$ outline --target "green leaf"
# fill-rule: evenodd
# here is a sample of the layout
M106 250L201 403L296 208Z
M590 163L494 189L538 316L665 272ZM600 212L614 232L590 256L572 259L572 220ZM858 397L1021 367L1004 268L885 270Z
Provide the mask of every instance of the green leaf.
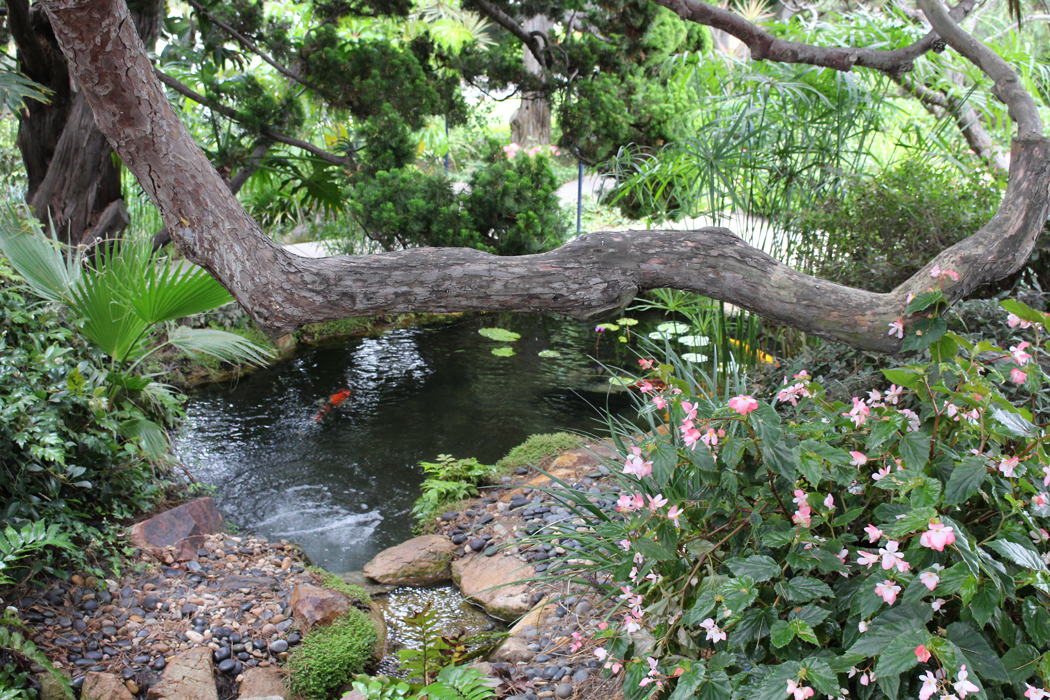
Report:
M920 385L923 375L921 371L910 369L881 369L883 375L892 383L914 391Z
M1000 302L1000 306L1009 312L1022 319L1037 324L1044 324L1046 320L1045 314L1035 310L1021 302L1014 299L1007 299Z
M928 644L930 634L925 629L913 628L904 631L890 642L880 654L875 670L876 677L881 678L892 676L897 676L910 670L918 664L918 659L915 651L917 646Z
M655 482L662 486L670 482L678 462L678 452L675 446L668 442L661 441L656 444L656 449L652 457L652 477ZM705 446L701 445L697 447L697 451L708 451Z
M1006 410L997 405L992 407L992 415L1003 427L1006 433L1013 437L1031 437L1035 435L1037 431L1037 427L1018 413Z
M784 441L779 441L771 446L767 443L763 443L762 452L768 465L779 475L789 482L794 482L796 477L796 466L800 460L800 451L798 446L789 447Z
M850 649L850 653L863 655L867 657L879 654L897 637L910 630L923 630L934 614L932 608L929 604L911 603L892 607L876 618L869 625L868 631L860 635Z
M822 597L833 597L833 592L827 585L818 579L806 576L798 576L786 581L777 582L775 587L778 594L794 602L807 602Z
M0 210L0 250L33 291L40 297L54 302L65 303L69 301L69 290L80 279L81 261L74 255L66 256L56 238L47 236L41 232L39 222L27 212L23 215L13 204L6 204Z
M491 351L492 354L499 357L510 357L516 354L512 347L506 346L500 346L502 347L493 348Z
M763 582L780 575L781 571L779 566L775 560L768 556L762 555L754 555L741 559L733 559L726 562L732 572L737 576L749 576L754 582Z
M731 628L729 642L730 648L741 648L752 642L758 642L764 637L769 635L772 626L777 620L776 609L768 608L750 608L741 615L735 626Z
M988 475L986 459L980 456L972 456L965 459L954 467L945 489L945 505L954 505L963 503L976 494Z
M870 453L887 441L892 436L896 433L904 419L902 415L898 414L889 420L880 420L875 422L867 441L866 446L866 451Z
M743 576L726 582L718 589L718 593L722 596L724 605L732 614L736 614L750 606L758 594L754 580L747 576Z
M917 431L906 433L899 443L898 448L899 453L908 469L919 471L924 467L928 460L930 448L928 437L924 433Z
M514 342L521 338L520 334L500 328L483 328L478 331L482 336L498 342Z
M795 635L800 639L819 647L819 642L811 626L805 621L798 619L789 621L789 625Z
M1037 663L1040 657L1039 651L1030 645L1022 644L1011 649L1004 654L1002 662L1012 683L1021 683L1026 681L1037 672Z
M1020 544L1001 539L997 539L986 543L987 548L992 549L1019 566L1028 569L1046 571L1047 567L1041 556L1036 552Z
M965 656L966 663L971 668L983 679L1004 683L1011 682L1006 668L998 657L982 636L967 623L961 622L954 622L947 627L948 639L958 647Z
M753 425L758 438L762 443L762 447L775 445L781 438L782 433L781 428L781 420L779 415L773 407L766 403L760 403L758 408L751 415L753 421Z
M553 350L544 350L537 353L538 356L542 358L556 358L561 356L560 352Z
M692 700L696 690L705 677L706 665L703 660L686 660L682 665L688 665L686 671L678 679L674 689L667 700Z
M644 557L658 561L667 561L675 558L675 553L669 551L659 544L649 539L643 537L632 540L632 544Z
M928 319L924 318L913 324L909 329L901 348L902 352L909 352L922 350L926 348L932 343L940 339L947 330L947 323L943 318Z
M968 608L979 629L983 629L990 620L1000 603L1000 596L995 586L985 580L979 587L970 602Z
M223 361L235 364L249 364L259 366L264 365L274 356L272 352L236 334L214 329L196 329L180 326L169 334L169 344L174 347L194 357L199 353L211 356Z
M783 620L778 619L773 624L770 633L770 640L773 645L778 648L782 648L788 644L794 639L796 632L788 622Z
M121 434L128 438L137 440L145 453L152 460L159 461L164 458L169 447L169 443L167 435L159 425L152 421L141 419L130 419L122 423L120 427Z
M800 620L805 622L811 627L815 627L830 615L832 611L814 604L809 604L798 608L792 609L789 615L789 621L794 620Z
M938 513L936 509L932 507L923 507L907 512L902 519L894 521L893 525L888 531L887 537L895 539L918 530L926 530L929 522L932 519L938 518Z
M905 316L910 315L923 310L943 300L944 296L940 289L933 290L922 292L915 296L905 309Z
M1023 603L1022 614L1026 632L1038 648L1045 646L1050 639L1050 614L1045 607L1032 598L1026 598Z

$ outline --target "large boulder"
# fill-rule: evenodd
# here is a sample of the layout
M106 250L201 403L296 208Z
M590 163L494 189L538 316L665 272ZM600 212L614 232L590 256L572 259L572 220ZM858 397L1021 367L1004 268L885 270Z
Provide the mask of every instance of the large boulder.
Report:
M239 686L239 698L276 697L284 698L288 693L285 687L282 674L274 667L248 667L244 672L244 677Z
M517 558L496 555L491 557L479 556L462 558L452 563L452 578L459 587L463 596L483 606L491 616L504 620L512 620L522 616L531 609L533 584L524 581L535 578L536 572L532 566L524 564Z
M80 696L81 700L136 700L122 680L113 674L107 673L90 672L85 677Z
M364 566L363 571L365 576L385 584L423 586L447 580L451 577L450 565L455 547L447 537L436 535L427 535L414 538L381 552Z
M341 593L328 589L306 584L300 584L295 586L291 594L289 603L292 608L294 616L301 621L304 631L316 624L327 626L350 609L350 599Z
M170 660L159 683L149 688L146 700L219 700L214 679L212 649L204 647L182 652Z
M131 530L131 539L135 546L160 557L165 549L171 547L175 548L175 558L180 561L195 559L198 551L205 544L205 535L225 532L225 523L212 498L208 497L191 501L133 526Z

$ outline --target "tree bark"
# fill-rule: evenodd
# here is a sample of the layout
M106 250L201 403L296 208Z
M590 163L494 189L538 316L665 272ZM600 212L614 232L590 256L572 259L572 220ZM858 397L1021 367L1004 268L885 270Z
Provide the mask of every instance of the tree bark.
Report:
M26 198L37 217L47 226L53 225L60 240L71 245L77 245L103 232L108 236L117 235L127 224L127 211L122 202L120 167L114 160L111 145L95 124L93 113L73 80L45 13L38 4L30 7L25 0L8 0L9 18L21 68L27 76L53 90L51 103L29 102L27 112L21 117L16 143L27 171L28 186ZM133 19L143 41L153 41L159 31L161 3L157 0L144 0L137 4Z
M1017 270L1027 258L1045 222L1050 198L1050 141L1031 131L1039 127L1023 105L1010 111L1024 116L1022 136L1013 141L1009 186L997 215L974 235L941 253L915 276L889 294L877 294L841 286L799 273L746 244L727 230L609 232L586 235L546 254L501 258L470 249L416 249L384 254L311 259L290 255L268 238L245 212L170 107L121 0L44 0L57 36L103 132L155 202L181 251L213 274L272 335L283 335L308 323L382 312L500 310L545 310L588 320L621 311L639 291L664 287L694 291L741 306L770 319L861 348L893 353L899 350L901 341L887 334L889 323L903 317L908 296L938 283L928 277L933 264L959 272L961 280L943 285L949 300L962 299L976 287ZM1007 99L1017 99L1016 92L1002 90Z
M511 140L523 147L539 145L549 145L551 141L551 108L549 99L542 93L530 92L522 95L520 107L510 117ZM525 20L523 27L526 32L537 32L546 37L548 32L553 26L553 22L547 16L536 16ZM524 67L527 74L535 76L542 74L543 68L529 47L523 46Z

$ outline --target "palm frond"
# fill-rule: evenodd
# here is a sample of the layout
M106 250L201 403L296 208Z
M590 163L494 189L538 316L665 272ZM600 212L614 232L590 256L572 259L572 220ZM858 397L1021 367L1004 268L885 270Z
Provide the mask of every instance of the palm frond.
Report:
M201 353L232 363L244 363L261 366L274 356L272 352L242 337L229 332L212 329L193 329L180 326L171 332L168 343L195 358Z
M53 237L49 239L40 229L39 223L33 218L9 203L0 210L0 249L34 292L43 298L57 302L68 302L71 287L76 284L80 276L79 264L75 258L67 260L59 243Z

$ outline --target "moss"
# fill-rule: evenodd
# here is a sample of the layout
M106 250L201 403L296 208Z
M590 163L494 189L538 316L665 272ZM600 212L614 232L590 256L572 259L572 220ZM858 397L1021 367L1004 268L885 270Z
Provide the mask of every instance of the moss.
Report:
M318 344L351 336L365 335L382 329L447 323L463 315L462 314L412 314L384 315L337 320L305 325L296 335L297 342L309 344Z
M518 468L540 466L567 451L578 448L583 440L579 437L565 432L547 434L538 434L530 436L525 442L514 448L504 457L496 463L493 478L498 481L500 477L510 474Z
M327 627L312 629L297 648L290 655L287 666L292 672L291 687L294 692L310 700L327 700L335 695L340 688L356 674L363 672L371 662L372 650L377 634L372 622L365 613L352 607L347 613Z
M358 586L346 582L337 575L317 567L309 567L309 570L320 580L323 587L344 594L353 601L358 601L366 607L370 601L370 596L366 591Z

